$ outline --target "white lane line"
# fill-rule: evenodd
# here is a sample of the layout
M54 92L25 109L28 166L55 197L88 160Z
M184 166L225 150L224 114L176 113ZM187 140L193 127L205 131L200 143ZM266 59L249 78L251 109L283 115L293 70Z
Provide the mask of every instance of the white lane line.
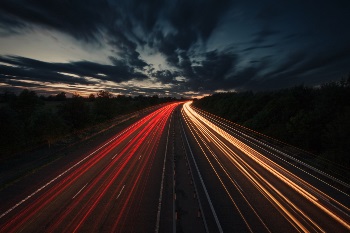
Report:
M133 127L130 127L125 130L107 142L85 157L69 168L63 172L47 183L35 191L31 194L26 197L2 214L0 215L0 219L7 215L9 213L20 205L22 204L36 194L49 185L71 170L100 150L106 146L114 141L122 135L127 131L131 129Z
M140 160L142 156L143 155L140 155L138 160Z
M144 121L144 118L143 118L139 121L138 121L127 128L111 139L104 144L75 164L66 170L50 181L29 195L25 198L20 201L12 207L0 215L0 219L2 218L19 206L46 187L71 170L72 169L84 161L103 148L117 139L128 131L140 124ZM152 113L148 115L149 117Z
M167 134L167 137L165 150L165 154L163 162L162 178L161 182L160 193L158 205L157 217L155 233L157 233L159 232L160 218L161 208L162 204L163 188L164 184L165 168L167 156L168 141L169 137L170 128L171 120L172 119L170 116L169 126Z
M117 152L112 158L111 160L113 160L118 154Z
M223 231L223 230L220 223L215 210L208 193L207 189L205 185L202 177L196 162L188 140L185 131L184 127L181 121L181 124L184 134L186 140L190 153L191 156L196 169L197 173L202 185L204 191L209 204L211 210L218 228L219 232L222 233Z
M122 192L125 186L124 184L121 190L116 199L118 199Z
M87 183L73 196L72 200L73 199L86 187L88 183Z
M236 180L232 178L235 183L239 189L243 192L245 192L243 190Z

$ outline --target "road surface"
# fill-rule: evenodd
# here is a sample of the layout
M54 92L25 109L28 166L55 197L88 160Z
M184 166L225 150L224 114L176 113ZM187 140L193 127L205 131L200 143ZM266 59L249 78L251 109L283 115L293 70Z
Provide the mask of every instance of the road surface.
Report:
M217 231L230 232L350 232L350 227L350 201L349 194L323 181L322 172L317 176L310 174L299 165L287 161L273 147L260 142L233 128L224 121L210 114L191 108L190 103L186 103L182 111L182 115L184 119L184 132L187 136L189 142L187 147L192 148L194 159L197 163L216 214L218 218Z
M40 170L34 175L36 182L42 173L42 180L32 184L18 182L17 192L0 205L0 232L199 232L350 232L350 208L349 185L290 157L287 151L281 151L261 138L257 139L245 131L239 129L229 122L193 107L189 103L172 103L155 111L121 131L98 147L92 147L90 152L82 154L65 165L46 173Z
M168 139L169 124L172 113L179 103L174 103L159 109L133 124L90 153L84 156L77 162L69 166L63 171L55 176L49 181L20 200L7 210L1 209L0 222L0 232L154 232L159 224L159 197L162 177L163 161L165 156ZM30 185L26 188L30 190Z

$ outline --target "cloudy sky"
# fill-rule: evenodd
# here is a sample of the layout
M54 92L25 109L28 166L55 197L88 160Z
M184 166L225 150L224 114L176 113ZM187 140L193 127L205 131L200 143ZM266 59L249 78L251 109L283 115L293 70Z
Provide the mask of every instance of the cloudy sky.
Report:
M84 95L102 90L108 90L115 94L177 96L199 96L219 91L262 90L278 89L298 85L316 86L327 81L338 80L350 72L350 0L285 0L281 1L271 0L54 0L0 0L0 90L17 90L21 88L29 88L43 94L52 94L64 91L69 93L78 92Z

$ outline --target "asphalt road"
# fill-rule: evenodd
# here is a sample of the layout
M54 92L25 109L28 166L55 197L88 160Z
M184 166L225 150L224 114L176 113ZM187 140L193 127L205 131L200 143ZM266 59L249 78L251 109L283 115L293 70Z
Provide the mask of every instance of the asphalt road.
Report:
M244 133L229 128L226 122L200 111L193 109L188 102L182 110L185 125L183 130L189 141L188 146L192 151L199 170L214 208L208 215L213 215L213 210L218 217L217 232L232 232L350 232L350 199L349 194L324 181L322 172L318 175L311 174L301 166L288 162L272 146L257 142Z
M163 161L166 154L170 118L178 103L174 103L164 107L148 115L130 126L88 154L81 157L79 161L66 167L57 174L53 171L50 180L33 190L30 184L23 188L23 193L29 194L24 196L19 193L13 193L15 202L11 203L11 208L1 207L0 224L0 232L154 232L159 224L159 197L162 178ZM163 213L169 211L163 206ZM19 202L18 197L22 198Z
M52 166L53 170L43 169L27 177L14 188L10 187L0 192L0 197L7 197L0 205L0 232L199 232L350 232L350 198L347 192L347 185L288 156L288 151L281 151L261 138L257 139L248 133L219 118L197 109L191 108L190 104L173 103L159 109L144 117L118 133L97 147L92 145L88 153L82 151L80 155L63 164ZM8 190L18 190L8 197Z

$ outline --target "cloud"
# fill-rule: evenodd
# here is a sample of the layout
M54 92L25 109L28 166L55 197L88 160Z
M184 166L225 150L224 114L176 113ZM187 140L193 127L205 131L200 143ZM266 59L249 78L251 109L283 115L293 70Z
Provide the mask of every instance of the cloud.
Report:
M276 46L276 44L270 44L266 45L258 46L253 46L246 48L240 51L243 52L247 52L253 50L260 49L271 48Z
M237 60L237 55L229 51L224 52L215 50L201 54L200 61L193 61L185 51L179 52L177 61L175 65L178 71L174 72L166 71L158 71L153 75L160 81L175 84L174 90L192 90L197 91L201 90L203 91L214 90L225 85L225 80L234 70ZM175 79L177 77L183 77L184 81Z
M307 56L308 55L304 52L298 51L300 52L295 52L291 54L288 55L274 70L270 72L265 75L266 78L272 77L288 71L291 70L301 63L304 62Z
M216 51L211 51L206 53L204 58L202 62L201 62L199 66L194 66L194 71L196 76L198 76L197 81L201 80L203 88L213 90L222 88L221 82L223 84L228 75L234 71L235 66L237 62L237 55L231 52L220 52ZM195 81L192 85L198 85Z
M281 10L278 2L274 2L273 4L268 4L264 6L260 9L256 15L256 18L259 20L263 20L269 22L267 21L273 20L279 16L280 16L281 12Z
M1 65L0 74L17 79L33 80L37 81L57 83L74 84L92 84L94 83L84 78L87 77L92 77L97 80L106 81L112 81L118 83L135 79L142 80L148 77L142 73L138 72L121 60L114 59L114 65L104 65L87 61L81 61L66 63L52 63L40 61L28 58L13 56L0 56L0 62L12 65L12 66ZM71 74L73 75L66 75Z
M267 75L270 79L281 79L281 80L294 78L299 77L304 77L308 75L312 76L313 74L319 72L328 73L333 73L332 69L327 70L335 64L344 63L350 64L350 59L348 55L350 52L350 46L330 52L330 51L326 52L328 53L322 52L315 54L310 55L300 52L301 53L296 53L291 56L273 72ZM343 67L343 72L348 72L349 68Z
M117 4L123 4L122 8L124 11L119 13L129 14L131 19L131 23L134 24L141 25L142 29L146 32L150 32L152 31L165 10L167 1L161 0L146 1L142 0L129 0L127 1L122 1Z
M0 36L5 37L13 34L20 35L32 30L38 32L58 31L73 38L83 46L100 46L111 53L105 54L105 65L83 59L64 63L55 63L36 60L25 56L0 56L0 62L14 65L14 67L2 65L0 70L1 80L6 80L13 85L21 80L71 84L102 85L106 82L120 83L133 80L164 84L175 93L182 91L189 93L206 92L218 90L272 88L316 80L317 75L324 77L332 75L337 71L346 71L350 53L349 46L346 45L350 38L348 17L345 13L348 6L322 2L316 11L312 3L287 1L280 4L270 0L264 3L260 1L204 0L154 0L150 1L138 0L64 0L57 1L37 0L28 1L21 0L1 0L0 5ZM147 53L160 54L162 67L151 64L147 57ZM146 91L156 90L150 86ZM163 62L164 57L167 64Z
M277 30L273 30L268 28L262 28L261 30L253 34L253 38L254 37L252 41L253 44L260 44L264 42L270 37L276 35L280 33L281 32Z
M34 25L57 30L68 34L80 40L91 41L98 42L98 37L99 31L103 28L105 24L109 22L113 16L113 13L110 9L106 0L97 1L89 0L85 1L81 0L69 1L52 1L38 0L29 2L25 1L19 1L5 0L0 3L1 14L2 14L15 20L11 21L6 21L2 20L2 24L7 24L7 28L14 26L18 26L19 22L25 22L26 26Z
M178 1L175 1L163 10L166 17L159 18L160 22L166 23L170 27L166 28L159 27L153 30L149 39L148 44L151 47L165 55L166 59L170 65L177 67L179 64L179 56L184 56L179 53L188 52L197 43L205 43L209 38L217 27L221 22L221 20L230 7L231 1L227 0L219 1L210 0L202 1L193 1L182 0Z
M1 6L0 11L4 16L0 17L0 25L3 28L18 28L24 30L29 28L42 27L59 31L70 35L78 40L102 45L103 39L107 40L108 44L116 48L117 55L123 59L130 65L142 70L148 64L140 58L140 54L136 50L138 45L128 37L132 37L132 27L130 19L126 17L127 12L122 9L111 6L108 0L95 1L91 0L57 1L50 2L43 0L37 0L29 3L24 1L11 1L5 0L0 3ZM137 39L134 34L133 39ZM138 42L142 41L140 38Z
M186 33L194 30L198 32L199 36L202 40L206 41L217 26L221 18L226 12L230 7L232 1L226 0L219 1L211 0L200 1L196 0L195 1L179 0L181 1L176 1L175 5L170 8L169 16L169 20L171 24L179 33L177 33L183 37Z
M0 36L6 36L10 35L17 34L24 28L26 27L25 23L22 22L12 18L5 14L0 14Z
M169 70L159 70L152 73L150 74L154 77L159 81L162 83L167 84L172 84L185 83L176 79L176 78L180 76L180 73L176 71L174 72L173 72Z

